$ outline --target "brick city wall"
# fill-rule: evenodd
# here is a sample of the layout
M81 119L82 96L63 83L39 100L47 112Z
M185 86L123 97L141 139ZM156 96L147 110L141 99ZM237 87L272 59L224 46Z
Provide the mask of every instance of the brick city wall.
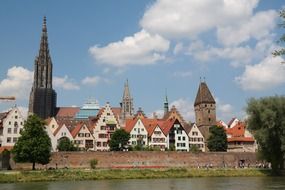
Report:
M245 160L246 167L249 163L252 166L254 166L257 160L256 153L236 153L232 152L222 153L203 153L175 152L159 152L149 151L151 152L143 151L133 151L131 152L61 152L53 153L49 164L45 166L39 165L35 166L38 168L90 168L90 160L94 159L98 160L97 168L157 168L180 167L203 167L207 165L211 165L214 167L222 167L225 165L228 167L237 167L240 160ZM22 164L16 163L11 160L11 167L14 169L31 169L31 164Z

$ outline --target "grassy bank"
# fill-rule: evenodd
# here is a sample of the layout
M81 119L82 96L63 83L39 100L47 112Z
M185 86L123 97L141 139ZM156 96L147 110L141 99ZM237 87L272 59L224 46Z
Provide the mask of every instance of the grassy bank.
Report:
M246 169L212 169L208 170L204 169L167 169L163 170L145 169L135 169L121 170L118 169L114 170L63 170L41 171L24 171L0 172L0 183L19 182L51 181L72 180L90 180L113 179L142 179L165 178L177 178L200 177L223 177L246 176L270 176L270 170Z

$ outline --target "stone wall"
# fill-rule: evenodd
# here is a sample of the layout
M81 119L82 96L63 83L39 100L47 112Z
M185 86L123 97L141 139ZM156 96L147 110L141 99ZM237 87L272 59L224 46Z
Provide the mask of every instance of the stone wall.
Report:
M49 164L45 166L41 165L35 166L38 168L90 168L90 160L94 159L98 160L97 168L159 168L182 167L190 168L191 167L204 167L207 165L215 167L223 167L224 165L228 167L237 167L240 160L244 160L246 165L254 166L257 160L256 153L228 153L203 153L175 152L161 152L149 151L151 152L143 151L133 151L131 152L61 152L53 153ZM16 163L11 160L11 167L14 169L31 169L32 164L22 164Z

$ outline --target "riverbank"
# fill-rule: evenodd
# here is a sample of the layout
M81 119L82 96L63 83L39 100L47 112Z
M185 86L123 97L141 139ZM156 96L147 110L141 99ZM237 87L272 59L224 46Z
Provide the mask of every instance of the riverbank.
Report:
M271 176L271 170L259 169L187 169L175 168L173 169L124 169L102 170L73 170L69 169L53 170L49 170L45 171L41 170L35 171L5 171L0 172L0 183L28 182L49 181L65 181L88 180L117 179L144 179L167 178L180 178L203 177L251 177L253 176L258 177Z

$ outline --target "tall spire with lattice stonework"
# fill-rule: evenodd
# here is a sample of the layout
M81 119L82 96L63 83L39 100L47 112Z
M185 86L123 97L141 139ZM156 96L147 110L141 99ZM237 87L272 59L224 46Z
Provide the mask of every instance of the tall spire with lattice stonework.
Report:
M124 90L121 104L121 119L125 120L125 119L133 116L134 114L133 102L133 98L131 96L129 88L128 80L127 80L124 86Z
M43 19L42 31L40 44L39 53L37 57L36 55L34 66L34 80L32 89L30 94L29 109L29 114L35 114L44 119L50 117L54 116L56 107L56 92L52 88L52 63L49 51L48 42L48 38L46 20L46 16Z
M169 107L167 93L167 89L166 92L165 96L164 109L164 117L168 114L169 110Z

